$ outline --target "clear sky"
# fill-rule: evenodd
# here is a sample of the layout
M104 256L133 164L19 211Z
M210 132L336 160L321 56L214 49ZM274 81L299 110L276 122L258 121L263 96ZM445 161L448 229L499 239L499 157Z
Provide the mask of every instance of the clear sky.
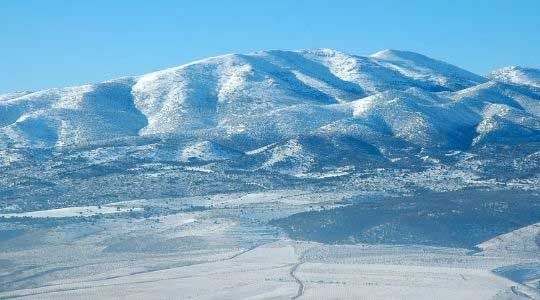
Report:
M364 55L385 49L398 49L416 51L460 66L480 74L504 65L519 65L540 67L540 0L495 0L485 1L463 0L446 1L438 0L415 1L411 0L330 1L274 0L225 1L96 0L81 1L59 0L0 0L0 93L21 90L33 90L94 82L122 76L142 74L219 54L269 49L328 48Z

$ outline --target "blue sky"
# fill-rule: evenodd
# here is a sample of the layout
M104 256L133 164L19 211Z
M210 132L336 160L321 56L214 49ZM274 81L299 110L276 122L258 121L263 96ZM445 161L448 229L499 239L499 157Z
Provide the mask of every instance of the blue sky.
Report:
M415 51L452 63L481 74L498 67L508 65L520 65L540 67L540 0L508 1L497 0L485 1L387 1L383 0L371 1L279 1L204 1L94 0L90 1L28 0L0 0L0 93L21 90L33 90L94 82L122 76L142 74L206 57L233 52L246 52L267 49L330 48L363 55L390 48Z

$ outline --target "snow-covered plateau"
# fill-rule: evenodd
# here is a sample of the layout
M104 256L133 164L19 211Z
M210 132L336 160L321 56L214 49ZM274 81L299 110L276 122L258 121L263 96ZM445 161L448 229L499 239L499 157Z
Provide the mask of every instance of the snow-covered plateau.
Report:
M0 94L0 299L490 299L540 299L540 69L513 66L502 68L482 76L411 51L385 50L366 57L325 49L292 51L277 50L219 56L136 77L128 77L82 86Z

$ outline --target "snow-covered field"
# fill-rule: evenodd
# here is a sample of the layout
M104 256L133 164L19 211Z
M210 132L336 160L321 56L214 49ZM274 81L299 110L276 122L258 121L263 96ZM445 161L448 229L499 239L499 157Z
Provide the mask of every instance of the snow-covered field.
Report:
M514 282L489 271L498 265L527 260L532 261L536 258L485 257L481 255L470 255L465 252L452 249L420 247L413 249L398 247L382 247L361 245L353 246L326 246L318 244L281 241L262 245L248 251L243 251L212 261L122 276L112 275L108 279L62 280L46 287L25 289L1 293L1 298L20 297L24 299L89 299L104 298L127 299L343 299L536 299L540 296L537 289Z
M16 217L45 218L62 218L66 217L91 216L101 214L109 214L127 212L141 211L143 209L140 207L128 207L123 205L123 203L113 203L102 206L92 206L74 207L70 207L38 211L34 211L17 213L12 213L0 214L0 218L3 217L7 218Z
M75 214L55 214L50 211L34 212L3 219L0 243L0 298L49 299L331 299L536 299L540 297L537 283L540 278L540 266L538 262L540 231L537 224L498 236L477 246L477 250L419 245L320 244L315 242L290 240L279 228L268 225L268 221L307 211L334 210L359 197L368 201L379 201L377 197L351 191L337 193L294 190L277 190L264 193L238 193L180 198L125 201L109 206L134 209L130 214L124 211L117 214L80 214L79 211L94 211L94 208L72 208ZM192 207L197 202L201 207Z

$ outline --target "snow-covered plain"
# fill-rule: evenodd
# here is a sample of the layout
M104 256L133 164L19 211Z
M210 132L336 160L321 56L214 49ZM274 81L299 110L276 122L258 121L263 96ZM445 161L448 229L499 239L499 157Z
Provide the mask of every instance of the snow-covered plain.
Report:
M147 215L120 214L116 215L85 215L77 217L45 219L35 215L28 215L25 223L4 222L0 256L2 283L0 297L31 299L77 299L100 298L131 299L327 299L527 299L540 297L536 285L540 277L534 270L538 270L539 236L538 226L534 225L498 236L477 246L476 250L422 245L319 244L315 242L290 240L281 230L268 224L268 220L278 219L306 211L331 212L335 208L343 208L350 201L381 201L379 196L350 191L345 193L298 190L278 190L269 192L221 194L181 198L127 201L114 206L143 208ZM529 271L521 282L515 276L521 270ZM45 257L42 253L56 253Z
M397 247L392 249L363 246L325 246L314 244L282 241L263 245L248 251L213 261L162 270L115 277L109 279L66 283L58 282L53 285L42 288L19 290L2 295L32 299L77 299L100 298L131 299L289 299L497 299L528 299L539 296L535 290L489 272L486 266L512 262L511 259L470 257L465 264L461 261L466 254L444 249L404 249ZM345 259L339 256L345 249L349 255ZM378 262L384 254L385 262ZM366 247L368 253L362 254Z
M365 57L327 49L291 51L277 50L219 56L152 73L80 86L0 95L0 299L417 299L540 299L540 94L537 68L505 67L482 76L420 54L389 49Z

